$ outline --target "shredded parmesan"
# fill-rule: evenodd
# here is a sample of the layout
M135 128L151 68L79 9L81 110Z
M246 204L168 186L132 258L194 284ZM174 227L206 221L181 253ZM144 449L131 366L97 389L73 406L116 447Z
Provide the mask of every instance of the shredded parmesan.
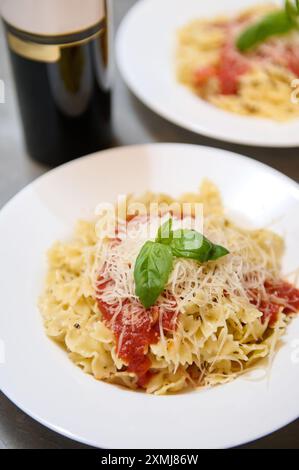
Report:
M205 182L200 193L185 195L179 202L190 201L204 203L204 235L213 242L227 248L230 254L218 260L201 264L191 260L176 258L167 284L156 305L149 313L152 324L157 323L157 341L144 350L150 361L152 377L145 386L148 393L164 394L177 391L190 386L209 386L228 382L258 364L261 359L273 360L277 345L289 319L283 312L285 307L293 307L284 302L280 305L275 293L265 287L269 282L274 284L281 279L281 260L284 249L283 239L269 230L245 230L227 219L217 189L210 182ZM155 238L156 230L165 219L160 217L155 220L156 228L153 233L148 229L149 219L138 217L120 225L123 229L112 239L106 236L103 227L109 226L111 215L107 214L90 223L81 223L73 240L67 243L56 243L49 253L50 266L45 292L41 298L40 305L48 334L65 344L73 361L97 378L134 388L138 386L136 375L129 370L127 362L121 358L120 352L125 346L128 332L138 331L149 320L135 292L134 273L135 261L144 243ZM263 302L273 301L278 301L279 317L273 326L258 307ZM175 310L175 328L165 329L162 316ZM101 307L97 302L99 298L112 314L110 322L105 321ZM141 202L149 204L152 200L165 201L166 196L148 195ZM122 328L116 341L115 333L120 314L122 318ZM174 227L183 222L174 217Z

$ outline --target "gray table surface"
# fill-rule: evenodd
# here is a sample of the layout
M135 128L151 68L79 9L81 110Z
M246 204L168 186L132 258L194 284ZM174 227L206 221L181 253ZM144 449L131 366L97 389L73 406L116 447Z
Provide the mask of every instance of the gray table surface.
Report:
M299 172L298 149L267 149L235 145L206 138L184 130L166 121L149 110L130 93L117 72L116 76L114 94L114 114L115 146L157 142L179 142L205 145L222 148L244 154L269 165L277 169L299 182ZM15 194L22 188L37 177L47 171L48 168L32 161L26 154L24 147L22 134L11 73L2 31L0 26L0 79L5 80L6 90L6 104L0 104L0 208ZM85 448L87 447L65 438L49 430L36 422L23 413L0 392L0 449L69 449ZM248 444L243 447L250 448L299 448L299 420L285 428L254 443ZM115 8L115 29L129 8L134 4L137 0L114 0Z

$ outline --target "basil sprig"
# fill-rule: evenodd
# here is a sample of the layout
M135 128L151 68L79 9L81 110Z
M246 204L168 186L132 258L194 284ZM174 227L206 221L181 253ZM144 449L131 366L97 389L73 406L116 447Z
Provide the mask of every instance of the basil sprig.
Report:
M228 254L228 250L221 246L215 245L211 242L205 237L199 233L193 230L179 230L173 233L173 239L170 245L172 252L175 257L182 258L192 259L199 262L203 263L209 261L214 261Z
M236 42L237 48L242 52L246 52L264 41L270 37L277 35L285 34L295 28L299 28L299 0L285 0L285 8L268 14L258 22L250 26L241 33Z
M169 245L173 239L173 230L172 232L173 220L171 219L167 219L169 220L162 225L161 225L158 231L158 234L156 240L157 243L161 243L167 245Z
M155 304L156 301L167 283L173 264L173 257L170 247L159 243L148 241L142 248L137 258L134 271L134 276L136 287L136 294L145 308L148 308Z
M286 0L285 3L285 9L288 16L293 25L294 26L298 27L299 25L299 0L296 0L296 4L295 6L292 0Z
M294 28L294 22L287 11L287 7L286 9L271 13L267 15L258 22L250 26L243 31L237 39L236 46L241 52L245 52L251 49L259 44L263 42L270 37L277 35L286 34Z
M181 229L173 232L172 227L172 219L170 219L162 225L159 230L156 242L170 246L172 253L175 257L191 259L201 262L214 261L230 253L227 249L219 245L215 245L204 236L195 230Z
M135 291L144 307L148 308L155 304L156 301L164 289L168 281L173 265L173 257L191 259L202 263L210 261L214 261L230 253L227 249L219 245L214 244L201 234L193 230L172 230L172 219L170 219L160 227L155 242L149 241L143 246L137 258L134 269Z

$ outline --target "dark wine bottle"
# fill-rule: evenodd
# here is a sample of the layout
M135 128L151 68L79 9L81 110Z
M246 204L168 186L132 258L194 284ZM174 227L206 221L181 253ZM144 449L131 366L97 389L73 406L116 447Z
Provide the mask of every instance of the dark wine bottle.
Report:
M5 25L21 115L28 152L34 159L49 165L54 166L109 146L111 139L111 80L110 57L110 35L109 0L6 0L2 1L2 14Z

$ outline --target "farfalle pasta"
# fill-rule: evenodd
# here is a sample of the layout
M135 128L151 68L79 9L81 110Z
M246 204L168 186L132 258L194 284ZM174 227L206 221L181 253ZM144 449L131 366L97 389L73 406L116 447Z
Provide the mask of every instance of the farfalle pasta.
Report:
M260 4L237 15L195 19L178 31L176 62L177 77L180 82L188 87L202 99L223 110L242 115L269 119L280 122L291 120L299 117L299 107L296 99L291 98L299 76L299 58L298 49L299 39L298 28L294 28L283 34L270 37L249 50L239 51L237 45L237 39L247 27L255 24L267 15L282 11L276 4Z
M299 309L299 291L286 281L282 280L281 266L284 244L279 236L268 230L247 230L238 226L227 218L217 189L211 182L204 182L199 193L186 194L176 201L168 196L148 194L138 200L149 207L151 201L203 203L204 212L204 235L214 243L227 247L229 254L219 259L201 263L191 259L176 258L164 290L153 307L145 309L135 292L134 267L140 249L149 238L149 233L144 228L147 222L144 217L130 216L124 221L128 235L124 238L118 233L114 239L102 234L103 227L107 226L107 213L90 222L82 221L78 223L74 236L68 241L55 243L48 253L49 265L45 288L39 302L47 335L62 345L74 363L96 379L156 394L175 393L187 388L212 386L228 382L258 365L263 358L270 361L290 319Z

